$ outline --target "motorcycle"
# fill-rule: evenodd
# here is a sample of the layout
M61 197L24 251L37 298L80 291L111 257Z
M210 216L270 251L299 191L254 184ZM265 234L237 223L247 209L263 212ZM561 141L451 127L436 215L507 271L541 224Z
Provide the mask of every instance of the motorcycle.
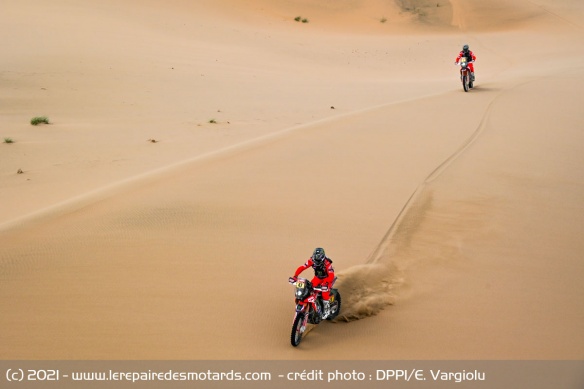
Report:
M300 344L308 324L319 324L324 318L324 305L321 293L328 291L327 287L315 287L309 280L302 278L294 279L290 277L289 282L295 286L295 300L296 308L292 326L291 339L292 346L296 347ZM341 296L337 289L331 288L337 279L336 276L331 285L330 295L331 293L329 314L325 320L332 320L338 316L341 308Z
M464 91L467 92L474 87L468 60L466 59L468 58L462 57L459 63L460 67L460 75Z

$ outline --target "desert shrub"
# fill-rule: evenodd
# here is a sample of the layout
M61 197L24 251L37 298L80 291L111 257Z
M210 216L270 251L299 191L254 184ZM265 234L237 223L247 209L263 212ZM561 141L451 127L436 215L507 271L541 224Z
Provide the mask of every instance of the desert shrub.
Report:
M30 122L32 124L30 125L48 124L49 124L49 120L48 117L42 116L38 116L40 117L33 117Z

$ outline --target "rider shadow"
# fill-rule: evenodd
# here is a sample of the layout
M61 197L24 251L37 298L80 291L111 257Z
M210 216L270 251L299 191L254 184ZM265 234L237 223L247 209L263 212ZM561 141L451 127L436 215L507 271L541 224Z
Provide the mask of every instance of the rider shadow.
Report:
M498 91L501 89L499 88L493 88L488 86L476 85L470 90L473 92L489 92Z
M298 345L298 349L307 352L314 352L323 349L330 342L334 341L334 338L329 334L327 334L328 326L323 326L321 322L319 325L308 324L302 338L302 342Z

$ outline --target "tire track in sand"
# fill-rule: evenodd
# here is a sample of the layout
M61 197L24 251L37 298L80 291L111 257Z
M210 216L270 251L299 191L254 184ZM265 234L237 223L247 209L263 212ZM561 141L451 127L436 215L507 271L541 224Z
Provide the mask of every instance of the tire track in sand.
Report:
M534 1L530 0L528 0L529 2L530 3L544 11L546 13L552 16L573 27L574 27L579 30L584 30L583 26L572 21L552 11L551 11L546 7Z
M411 238L411 231L414 231L431 205L432 198L431 193L426 190L428 185L434 181L476 141L485 130L493 107L505 91L501 91L488 104L479 123L472 134L450 155L433 170L429 174L410 196L377 246L369 256L365 263L361 265L354 266L339 273L339 281L337 286L343 296L343 310L336 321L352 321L375 315L388 306L394 304L396 297L395 289L404 282L402 272L406 264L401 261L395 259L401 247L408 245ZM524 82L511 87L512 89L528 82Z
M393 304L397 297L395 290L405 281L402 274L408 264L407 257L398 254L409 246L412 235L422 221L423 217L432 206L432 193L428 190L428 186L450 167L454 162L472 146L486 129L493 108L497 102L506 92L546 77L542 76L519 82L499 92L488 104L475 130L458 148L433 170L429 174L410 196L387 231L367 259L364 264L355 266L339 273L339 281L337 285L343 296L343 310L337 321L352 321L375 315L389 305Z

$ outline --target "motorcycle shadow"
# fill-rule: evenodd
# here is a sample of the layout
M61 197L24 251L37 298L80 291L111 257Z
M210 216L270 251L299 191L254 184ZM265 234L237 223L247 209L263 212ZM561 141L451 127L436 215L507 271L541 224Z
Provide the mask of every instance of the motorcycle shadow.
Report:
M494 88L487 86L475 85L474 87L470 89L470 91L475 92L489 92L498 91L501 89L499 88Z

